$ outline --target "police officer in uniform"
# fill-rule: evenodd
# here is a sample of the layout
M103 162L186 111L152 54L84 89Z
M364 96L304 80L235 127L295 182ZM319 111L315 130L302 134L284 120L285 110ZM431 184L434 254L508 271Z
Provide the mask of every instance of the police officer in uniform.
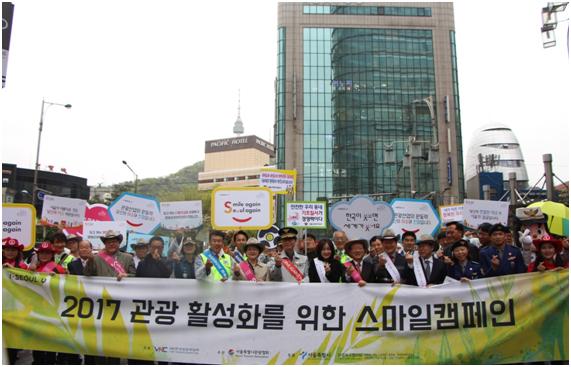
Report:
M468 242L464 240L458 240L451 247L452 255L452 259L446 260L448 267L447 274L454 279L464 281L482 278L481 267L479 263L470 259L469 254L469 250L470 248Z
M521 250L513 245L506 244L506 234L510 230L500 223L496 223L490 229L491 245L485 248L480 251L480 263L484 277L490 277L515 274L526 272L526 268Z
M274 281L295 282L309 282L308 273L309 268L308 259L306 256L296 253L295 250L296 239L298 233L296 229L291 227L285 227L279 230L279 240L278 244L282 246L282 251L276 257L274 266L270 273L270 280Z

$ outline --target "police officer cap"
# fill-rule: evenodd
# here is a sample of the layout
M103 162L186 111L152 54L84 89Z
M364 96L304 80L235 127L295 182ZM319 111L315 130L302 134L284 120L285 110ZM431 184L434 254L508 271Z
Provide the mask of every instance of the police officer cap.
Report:
M468 249L470 248L469 243L465 240L461 239L452 244L451 249L451 251L454 251L455 248L462 247L462 246L467 248Z
M297 238L298 231L294 228L290 227L284 227L280 229L278 233L280 240L281 241L282 241L289 238Z
M506 233L510 233L509 228L500 223L496 223L490 227L489 232L488 232L490 235L495 232L498 231Z

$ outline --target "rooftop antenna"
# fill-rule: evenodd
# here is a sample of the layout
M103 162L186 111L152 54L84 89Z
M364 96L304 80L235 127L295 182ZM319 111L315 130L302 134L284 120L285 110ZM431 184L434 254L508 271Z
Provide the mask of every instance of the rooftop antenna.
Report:
M238 114L237 119L234 124L233 131L237 136L239 136L244 133L244 129L240 114L240 88L238 91Z

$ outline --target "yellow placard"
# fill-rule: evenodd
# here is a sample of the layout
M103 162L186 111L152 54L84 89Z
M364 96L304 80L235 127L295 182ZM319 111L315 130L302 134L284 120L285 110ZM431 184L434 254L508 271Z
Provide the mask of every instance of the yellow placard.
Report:
M268 168L263 168L265 169L261 169L260 176L260 186L269 188L274 194L296 194L296 182L297 170L284 170Z
M14 238L24 245L24 250L27 251L34 248L36 239L36 210L34 206L30 204L22 204L4 203L2 206L3 232L2 239L9 237Z

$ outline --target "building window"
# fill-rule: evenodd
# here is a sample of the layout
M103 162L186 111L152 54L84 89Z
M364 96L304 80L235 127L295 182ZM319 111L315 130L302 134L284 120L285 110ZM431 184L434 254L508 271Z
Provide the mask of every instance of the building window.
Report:
M381 6L353 6L317 5L305 5L303 8L303 14L324 14L347 15L397 16L432 17L432 9L424 7L403 7Z

